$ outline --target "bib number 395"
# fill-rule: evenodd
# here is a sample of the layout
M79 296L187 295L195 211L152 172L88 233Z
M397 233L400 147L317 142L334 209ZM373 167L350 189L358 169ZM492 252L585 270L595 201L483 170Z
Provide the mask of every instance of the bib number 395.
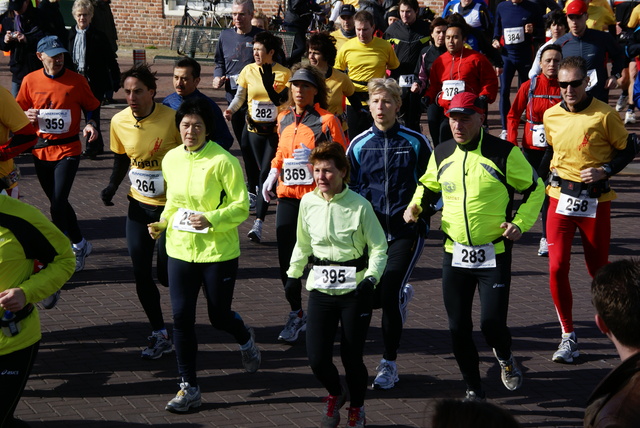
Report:
M348 266L314 266L314 287L320 289L355 289L357 285L356 280L356 268Z
M496 266L495 252L495 248L492 243L478 246L469 246L454 242L454 249L453 253L452 266L464 268L491 268Z

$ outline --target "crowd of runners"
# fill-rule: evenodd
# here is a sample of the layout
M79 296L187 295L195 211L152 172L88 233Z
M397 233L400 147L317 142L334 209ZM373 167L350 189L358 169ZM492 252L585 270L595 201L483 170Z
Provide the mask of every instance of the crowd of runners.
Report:
M400 380L396 362L413 289L409 281L429 233L431 216L440 211L443 242L442 289L455 358L466 386L464 401L485 402L471 312L476 288L480 297L480 330L499 363L502 383L512 392L524 383L507 323L513 245L542 216L543 231L537 255L548 258L551 296L560 322L560 345L551 355L554 362L571 364L580 355L573 323L569 266L574 233L579 230L590 276L609 263L611 201L616 198L608 179L624 169L636 154L637 140L624 126L635 121L634 110L640 95L634 55L640 44L633 31L640 22L640 11L622 2L614 11L607 2L510 0L499 3L493 12L482 0L452 0L439 18L424 12L416 0L401 0L397 3L338 1L332 14L338 29L306 36L305 11L312 10L309 2L290 0L285 25L299 33L291 53L284 52L280 37L253 24L255 12L252 0L233 0L233 27L219 34L212 87L225 90L227 104L218 105L197 89L203 77L197 60L186 57L174 63L174 93L158 103L156 73L146 63L121 71L107 35L91 23L100 6L89 0L75 0L72 12L77 23L68 36L56 17L61 15L56 1L11 0L2 20L1 49L11 53L12 91L0 88L0 236L17 247L0 246L0 303L3 313L0 341L0 368L17 374L0 392L0 427L24 426L12 416L33 364L41 337L36 303L47 310L55 306L62 286L73 273L82 270L94 247L83 235L69 198L81 157L93 159L104 152L99 107L121 87L128 106L111 119L108 133L114 166L100 197L108 207L125 178L129 178L126 238L139 300L152 331L140 357L153 360L176 351L181 391L165 405L168 411L180 413L202 405L197 375L196 303L202 287L211 325L235 337L246 372L258 372L262 358L253 331L231 307L240 254L238 227L254 212L254 223L246 238L260 245L264 228L274 224L286 321L277 339L294 345L304 331L310 368L328 392L320 425L338 427L341 408L349 398L347 426L364 426L366 386L388 391ZM20 173L12 158L30 150L38 180L49 201L52 226L19 199ZM362 356L372 313L381 308L384 351L371 382ZM157 282L169 287L174 331L166 329ZM331 351L339 327L347 390L342 387ZM500 137L488 133L487 111L498 100L501 124ZM611 88L624 89L615 107L607 105ZM229 151L236 137L245 169ZM275 221L267 221L269 204L277 201ZM517 72L518 90L512 104L510 93ZM308 292L308 307L302 308L303 285ZM155 252L158 276L152 275ZM419 125L424 112L429 127Z

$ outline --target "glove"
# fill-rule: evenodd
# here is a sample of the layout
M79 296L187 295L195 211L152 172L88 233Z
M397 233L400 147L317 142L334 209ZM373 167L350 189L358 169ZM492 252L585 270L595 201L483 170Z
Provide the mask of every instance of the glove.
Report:
M266 90L269 91L269 89L273 90L273 86L275 81L275 73L272 72L272 64L263 64L260 72L262 79L263 84Z
M112 198L113 198L116 192L116 187L111 184L108 185L108 186L101 191L101 198L105 206L113 206Z
M374 278L369 276L360 281L357 286L355 290L355 296L357 297L372 298L375 287Z
M279 172L278 168L272 168L269 173L269 174L262 187L262 195L265 202L269 203L271 200L271 194L272 196L271 190L276 183Z
M486 111L488 108L488 99L486 95L483 95L478 98L478 104L482 109Z
M295 160L308 161L310 154L312 150L308 148L303 144L305 143L301 143L301 148L295 149L293 152L293 156Z
M295 301L296 299L300 299L300 296L302 288L302 282L300 278L288 278L286 283L284 287L285 291L285 296L288 302Z

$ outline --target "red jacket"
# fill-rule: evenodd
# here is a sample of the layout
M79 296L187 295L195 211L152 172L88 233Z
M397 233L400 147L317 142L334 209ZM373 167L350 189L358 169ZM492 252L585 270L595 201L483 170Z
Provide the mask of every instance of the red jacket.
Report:
M442 93L443 85L443 81L448 80L456 80L465 82L464 91L474 93L480 96L485 95L489 103L493 103L497 97L498 89L498 79L492 65L484 55L468 48L463 48L463 50L454 56L447 51L438 57L433 63L430 74L430 85L427 91L426 95L432 102L436 102L447 111L450 103L446 95Z
M538 146L534 146L533 141L533 126L542 124L544 112L551 107L561 101L560 88L558 84L557 78L550 79L541 73L533 79L526 82L519 88L515 99L507 116L507 140L517 146L518 130L522 113L526 108L526 120L522 142L522 147L527 149L540 150L545 150L545 147ZM533 97L530 98L530 88L533 80L535 80L535 84L533 92Z

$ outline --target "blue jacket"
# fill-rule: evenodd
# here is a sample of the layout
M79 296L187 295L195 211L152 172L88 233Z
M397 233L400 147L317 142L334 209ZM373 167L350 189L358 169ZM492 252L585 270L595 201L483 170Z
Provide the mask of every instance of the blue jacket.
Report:
M386 133L374 125L353 139L347 151L351 166L351 175L350 188L370 201L389 241L399 238L416 235L416 224L406 224L402 214L410 202L419 180L426 170L432 149L427 138L421 134L404 127L397 122Z
M198 97L206 99L212 107L215 119L214 126L216 131L214 141L220 145L223 148L228 151L233 144L234 139L230 132L226 122L222 114L221 110L213 100L198 90L197 88L194 92L186 97L181 96L175 92L166 97L162 102L162 104L171 108L177 110L186 99L194 98Z

